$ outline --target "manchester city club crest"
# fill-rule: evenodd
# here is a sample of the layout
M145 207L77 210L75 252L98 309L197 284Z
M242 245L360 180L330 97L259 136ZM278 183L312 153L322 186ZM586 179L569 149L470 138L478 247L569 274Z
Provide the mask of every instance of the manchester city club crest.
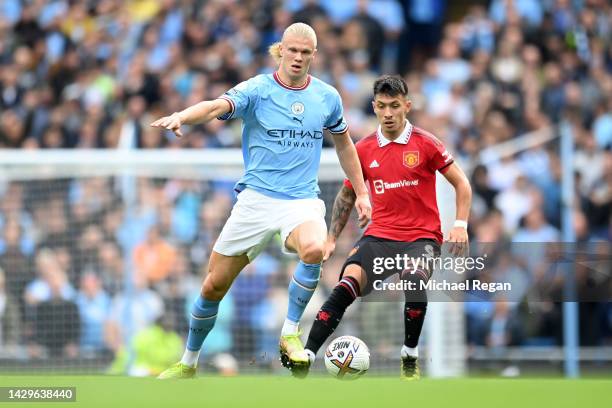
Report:
M291 110L294 115L300 115L304 113L305 107L304 109L304 104L298 101L299 102L294 102L291 106Z
M417 166L419 162L419 152L417 151L407 151L403 152L403 165L409 168L413 168Z

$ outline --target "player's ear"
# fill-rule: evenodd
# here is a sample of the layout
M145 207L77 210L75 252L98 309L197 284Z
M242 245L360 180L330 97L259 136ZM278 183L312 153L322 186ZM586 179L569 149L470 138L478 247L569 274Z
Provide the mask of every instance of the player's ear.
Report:
M412 101L410 99L406 99L405 103L406 109L406 113L410 112L410 111L412 107Z
M371 102L373 111L377 110L376 109L376 104L374 98Z

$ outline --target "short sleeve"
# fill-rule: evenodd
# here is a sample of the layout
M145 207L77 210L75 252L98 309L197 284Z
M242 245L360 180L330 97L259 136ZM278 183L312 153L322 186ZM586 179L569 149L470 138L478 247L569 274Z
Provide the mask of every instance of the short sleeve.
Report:
M219 97L219 99L227 100L231 106L230 111L219 117L217 119L222 120L226 120L234 118L242 118L255 100L256 92L256 85L255 78L250 79L242 82L232 88Z
M325 127L330 133L335 134L339 134L343 133L347 130L348 126L343 116L343 111L342 102L340 96L337 91L334 90L331 99L331 106L330 113L325 122Z
M445 147L442 142L436 139L432 139L430 146L431 146L431 157L429 161L429 167L432 172L438 171L442 173L446 172L454 161L453 157L450 153Z

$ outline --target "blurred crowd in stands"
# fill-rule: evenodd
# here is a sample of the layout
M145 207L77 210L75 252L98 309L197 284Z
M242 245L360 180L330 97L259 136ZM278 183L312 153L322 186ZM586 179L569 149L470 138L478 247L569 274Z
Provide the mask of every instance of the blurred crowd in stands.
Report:
M239 147L240 122L214 122L189 128L181 141L147 125L154 119L202 100L215 98L240 81L276 69L266 50L292 21L305 21L314 27L318 36L318 52L310 73L334 85L341 94L352 137L357 141L377 128L370 104L372 81L382 73L398 73L406 79L414 106L409 120L439 136L467 171L475 193L469 231L474 242L545 242L561 240L561 167L573 165L576 205L573 211L573 225L578 243L610 242L612 235L612 6L605 0L503 0L452 2L444 0L243 0L122 0L78 1L56 0L5 0L0 3L0 147L30 149L69 148L150 149ZM125 216L119 192L111 177L76 180L2 182L0 191L0 351L26 344L24 357L120 355L127 337L157 327L159 332L146 332L141 341L166 342L182 352L175 336L186 334L185 308L197 291L209 251L232 206L231 188L211 182L151 179L138 181L138 213ZM213 336L204 348L218 356L219 365L230 372L236 368L227 351L243 359L275 352L278 328L284 316L287 278L292 262L278 257L274 249L244 272L228 296ZM494 300L466 305L469 344L496 347L529 344L561 344L561 306L553 301L529 307ZM612 308L609 302L581 305L581 343L587 346L612 342ZM326 270L320 297L333 285L339 264L360 232L351 224ZM574 163L562 163L559 152L559 125L564 123L575 143ZM518 257L501 257L499 264L518 273L528 285L535 271ZM552 135L547 143L514 150L512 140L524 140L545 131ZM381 330L367 316L376 316L376 306L361 305L372 309L357 325L374 333ZM327 185L323 197L330 208L337 185ZM395 342L366 334L368 342ZM493 148L509 141L509 149Z

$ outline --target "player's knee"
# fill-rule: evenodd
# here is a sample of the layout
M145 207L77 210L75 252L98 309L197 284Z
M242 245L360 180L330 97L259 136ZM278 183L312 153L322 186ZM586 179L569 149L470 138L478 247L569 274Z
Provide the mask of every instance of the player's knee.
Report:
M347 278L350 277L355 280L356 283L360 292L364 292L366 288L367 284L367 278L365 272L360 265L356 264L349 264L345 269L342 276Z
M221 300L229 288L228 286L216 280L209 277L205 279L202 289L202 294L205 299L213 301Z
M324 244L317 242L313 242L304 246L299 255L302 262L309 264L318 264L322 262L324 254Z
M414 304L426 304L427 300L427 291L424 285L428 282L430 275L430 271L423 269L417 269L419 270L408 272L404 271L401 276L402 280L411 284L411 289L404 292L405 297L405 301Z

